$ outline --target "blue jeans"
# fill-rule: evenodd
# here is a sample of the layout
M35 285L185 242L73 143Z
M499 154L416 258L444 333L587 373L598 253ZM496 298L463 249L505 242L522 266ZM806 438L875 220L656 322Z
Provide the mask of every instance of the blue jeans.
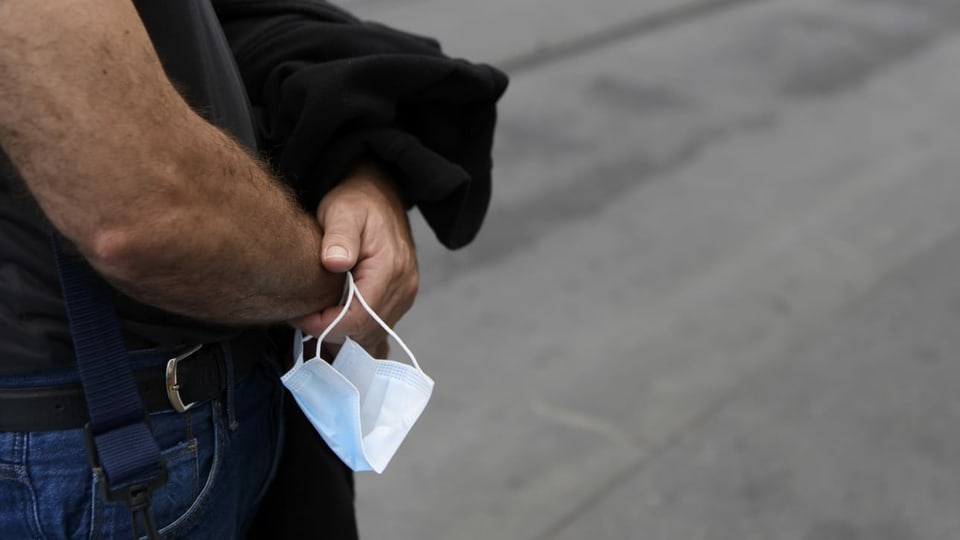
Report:
M235 386L233 398L202 403L182 414L173 411L151 414L151 425L168 467L169 481L154 492L151 509L163 538L204 539L231 539L243 537L255 513L256 508L275 472L282 435L282 387L276 372L264 364ZM82 428L62 431L20 433L0 432L0 539L128 539L134 537L130 511L125 503L106 501L100 488L102 473L89 467Z

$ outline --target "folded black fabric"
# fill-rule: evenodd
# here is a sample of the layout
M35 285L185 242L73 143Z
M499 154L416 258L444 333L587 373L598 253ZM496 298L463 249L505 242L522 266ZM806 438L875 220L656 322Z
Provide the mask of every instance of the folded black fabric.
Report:
M319 200L361 156L371 156L390 167L407 202L418 206L442 244L455 249L469 243L478 231L489 203L492 161L490 156L496 117L496 103L507 87L507 76L491 67L445 56L436 41L358 19L336 7L318 0L216 0L214 4L238 63L257 119L261 148L307 208L315 209Z

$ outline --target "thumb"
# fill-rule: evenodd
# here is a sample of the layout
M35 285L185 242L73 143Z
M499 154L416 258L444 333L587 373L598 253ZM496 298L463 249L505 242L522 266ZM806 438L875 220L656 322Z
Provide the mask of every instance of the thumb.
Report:
M320 224L324 232L322 237L321 256L322 265L329 272L340 273L348 271L356 265L358 259L362 230L363 218L355 212L347 212L345 208L334 208L327 209L324 213Z

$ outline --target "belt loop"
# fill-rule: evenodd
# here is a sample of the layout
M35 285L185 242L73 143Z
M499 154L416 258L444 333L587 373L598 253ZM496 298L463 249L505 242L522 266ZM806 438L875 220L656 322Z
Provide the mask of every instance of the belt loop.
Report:
M235 397L235 369L232 354L231 341L225 340L220 342L222 360L225 364L226 382L226 404L228 424L231 431L235 431L239 425L236 418L234 401Z

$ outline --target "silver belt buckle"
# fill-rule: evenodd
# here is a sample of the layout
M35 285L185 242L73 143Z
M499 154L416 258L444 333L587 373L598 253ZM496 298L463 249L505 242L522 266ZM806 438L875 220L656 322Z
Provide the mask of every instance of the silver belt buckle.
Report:
M202 345L196 345L185 352L168 360L165 373L166 391L169 400L172 406L177 412L182 413L194 406L195 402L184 404L180 394L180 386L178 380L178 363L183 360L189 357L201 349Z

